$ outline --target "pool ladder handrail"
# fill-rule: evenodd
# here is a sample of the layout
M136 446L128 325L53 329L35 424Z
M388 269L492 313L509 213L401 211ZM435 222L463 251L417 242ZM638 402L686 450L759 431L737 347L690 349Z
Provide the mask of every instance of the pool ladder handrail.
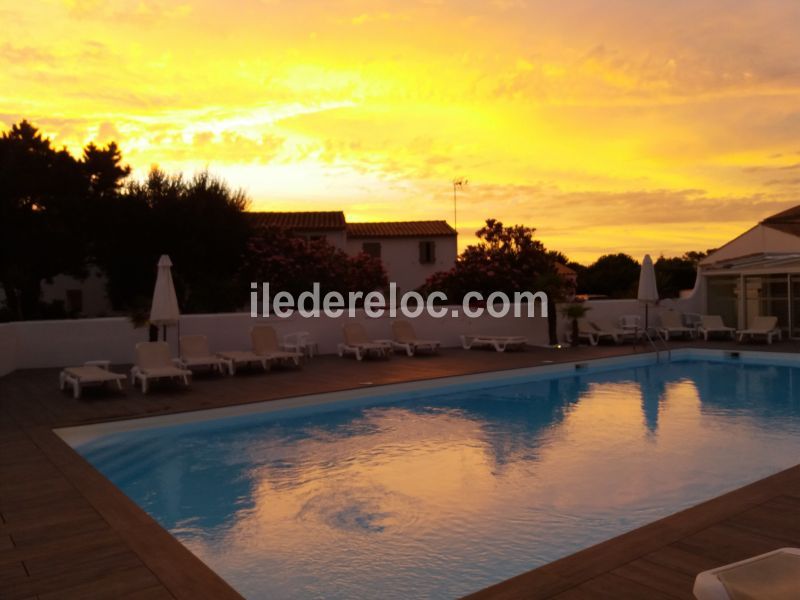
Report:
M646 328L641 332L648 341L655 352L657 362L660 362L660 353L663 349L667 354L667 361L671 363L671 350L666 340L657 329L655 331L655 339L650 335L650 331ZM660 351L658 347L655 340L660 342L663 347Z

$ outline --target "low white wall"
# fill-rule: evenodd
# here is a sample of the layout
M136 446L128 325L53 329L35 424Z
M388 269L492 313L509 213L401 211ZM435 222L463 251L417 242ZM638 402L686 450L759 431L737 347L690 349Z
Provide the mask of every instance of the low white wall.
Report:
M0 376L6 375L16 369L16 323L9 323L7 324L0 324Z
M107 359L115 363L131 363L133 359L133 352L136 342L147 340L147 328L134 328L127 318L102 318L47 321L33 321L17 322L13 324L16 331L16 369L55 367L80 364L89 360Z
M16 369L56 367L79 364L89 360L106 359L118 364L133 363L135 343L149 339L147 327L135 328L126 317L113 318L18 322L0 325L0 377ZM292 332L307 331L318 342L321 353L334 353L342 337L342 325L349 319L303 318L298 315L285 319L275 317L252 319L248 313L186 315L181 318L180 328L168 328L168 339L176 356L178 334L203 334L208 336L212 351L250 348L249 330L255 323L267 323L275 327L279 337ZM494 318L486 314L474 319L462 316L437 319L425 314L411 321L419 337L440 340L446 348L460 345L459 335L477 333L527 336L531 345L544 345L548 344L547 319L539 316L532 318L515 318L512 310L505 318ZM644 305L636 300L597 300L586 303L591 307L588 317L616 319L623 315L635 314L644 316ZM685 312L702 312L703 288L700 284L688 298L663 300L656 306L650 306L651 324L660 324L658 315L662 310L673 309ZM364 324L369 336L373 338L391 338L391 317L370 318L358 310L356 319ZM558 338L563 341L569 325L558 311Z
M283 319L275 317L252 319L248 313L209 315L187 315L181 318L181 334L203 334L208 336L212 351L248 348L250 344L249 331L254 324L265 323L274 327L281 339L284 334L303 331L309 332L319 345L320 353L334 353L342 339L342 326L351 319L345 317L337 319L325 318L303 318L298 315ZM462 316L437 319L425 314L410 320L419 338L440 340L444 346L451 347L460 345L460 335L479 333L502 335L526 335L531 344L543 344L547 342L547 323L545 318L513 318L513 311L507 317L496 319L486 315L473 319ZM371 318L358 311L355 320L363 324L369 336L375 339L391 339L391 317ZM405 318L398 312L398 319Z
M667 310L673 310L685 313L704 313L704 288L703 281L700 277L695 288L690 295L684 298L670 299L661 299L657 305L650 304L648 320L651 325L660 325L660 313ZM645 305L635 299L628 299L612 300L594 300L585 302L590 308L587 318L599 318L615 320L624 315L639 315L644 321L645 313Z
M16 369L58 367L80 364L89 360L107 359L116 364L133 363L135 343L148 340L148 328L134 328L127 318L105 318L19 322L0 325L0 376ZM178 334L203 334L208 336L211 351L250 348L250 328L257 323L267 323L274 326L280 337L291 332L308 331L318 343L322 353L334 353L342 338L342 325L350 319L302 318L298 314L284 320L276 317L254 319L247 313L186 315L181 318L180 328L168 328L168 340L176 356ZM419 337L440 340L444 346L460 346L459 335L479 333L502 335L525 335L533 345L547 344L547 320L541 317L529 318L513 318L513 309L507 317L493 318L486 314L478 318L450 317L439 319L424 315L411 321ZM355 319L364 324L369 336L376 338L391 338L391 317L369 318L359 310Z

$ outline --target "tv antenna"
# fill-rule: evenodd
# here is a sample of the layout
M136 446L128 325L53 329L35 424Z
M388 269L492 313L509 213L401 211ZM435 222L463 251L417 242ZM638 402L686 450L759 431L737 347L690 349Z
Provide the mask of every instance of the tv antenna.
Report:
M468 185L468 181L465 177L461 177L453 180L453 196L454 218L454 228L457 233L457 190L462 190L463 192L464 187Z

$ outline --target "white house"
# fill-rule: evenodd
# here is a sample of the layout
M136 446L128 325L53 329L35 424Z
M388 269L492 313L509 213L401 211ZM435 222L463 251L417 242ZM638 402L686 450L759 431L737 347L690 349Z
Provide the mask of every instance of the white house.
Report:
M363 252L382 259L389 281L397 284L399 293L417 288L434 272L450 269L454 265L457 253L457 232L445 221L406 221L359 223L347 223L342 211L325 212L265 212L251 213L253 218L264 224L283 228L308 239L322 238L353 256Z
M382 259L390 282L396 283L399 293L417 288L422 285L429 276L436 272L451 269L455 263L457 252L457 232L444 221L411 221L401 222L347 223L347 253L353 255L363 252Z

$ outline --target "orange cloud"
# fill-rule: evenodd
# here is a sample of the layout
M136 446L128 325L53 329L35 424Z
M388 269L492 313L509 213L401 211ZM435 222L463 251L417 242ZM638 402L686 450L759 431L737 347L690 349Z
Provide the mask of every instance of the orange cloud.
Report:
M321 0L243 0L224 6L215 1L33 0L0 10L8 26L0 36L0 122L6 125L27 117L75 152L88 141L117 139L138 177L154 162L171 171L207 168L248 190L257 208L340 208L361 219L452 218L452 177L466 175L474 183L461 195L459 224L466 236L488 216L534 225L548 244L582 260L616 250L676 253L716 246L753 221L796 201L800 120L800 43L791 24L800 22L800 5L790 0L732 3L716 0L679 3L574 0L556 5L545 0L473 2L408 1L401 8L388 0L344 0L335 6Z

